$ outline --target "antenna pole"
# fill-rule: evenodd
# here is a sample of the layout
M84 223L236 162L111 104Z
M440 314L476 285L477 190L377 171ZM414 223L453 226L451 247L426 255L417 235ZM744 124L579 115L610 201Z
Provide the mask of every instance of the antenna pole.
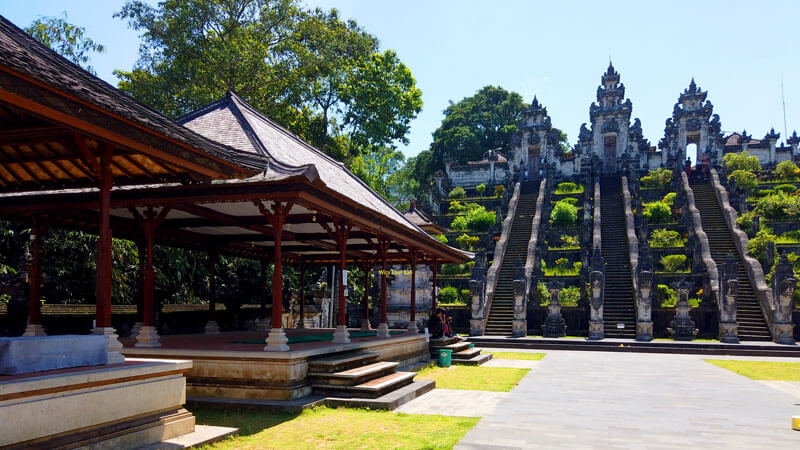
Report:
M788 133L786 117L786 112L785 97L784 93L783 74L781 76L781 86L782 106L783 110L784 132L784 137L785 135L788 139Z

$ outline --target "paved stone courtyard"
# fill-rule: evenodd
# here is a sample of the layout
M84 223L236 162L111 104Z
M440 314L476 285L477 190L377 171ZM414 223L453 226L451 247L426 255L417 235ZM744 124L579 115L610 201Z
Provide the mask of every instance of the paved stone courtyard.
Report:
M532 371L509 393L446 390L438 389L401 407L400 412L439 414L483 417L479 423L465 435L456 448L677 448L800 448L800 432L791 430L791 415L800 415L800 383L755 381L707 363L702 359L772 360L798 361L791 359L628 353L549 351L542 361L520 361L492 360L490 366L533 367Z

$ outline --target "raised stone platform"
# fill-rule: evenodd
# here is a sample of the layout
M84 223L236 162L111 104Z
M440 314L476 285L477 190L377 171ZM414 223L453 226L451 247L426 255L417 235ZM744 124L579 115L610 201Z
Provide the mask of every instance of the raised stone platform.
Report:
M193 432L195 428L195 417L184 409L186 380L183 375L191 368L191 361L182 361L130 359L123 363L101 366L64 369L10 376L0 376L0 442L0 446L55 448L72 448L86 446L105 448L137 448Z
M40 336L0 337L0 375L13 375L76 367L102 365L107 363L106 337L97 335L59 335L57 336Z
M373 362L395 362L402 366L412 365L427 358L428 350L424 335L416 334L400 334L381 339L375 337L351 339L351 343L337 344L326 342L302 344L290 344L290 350L285 352L264 352L263 345L235 343L259 335L237 333L224 333L214 336L189 335L179 336L165 336L161 338L162 348L138 348L124 347L123 352L127 357L189 359L194 364L187 374L187 396L189 400L208 401L212 399L222 399L226 402L247 401L272 401L291 402L300 400L312 394L312 385L309 379L309 362L342 352L367 352L376 354Z

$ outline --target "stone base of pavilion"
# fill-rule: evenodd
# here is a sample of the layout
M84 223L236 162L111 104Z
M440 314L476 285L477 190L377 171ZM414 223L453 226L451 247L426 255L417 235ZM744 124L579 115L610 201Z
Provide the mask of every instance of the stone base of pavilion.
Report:
M87 446L93 448L136 448L195 433L195 417L184 408L186 379L184 375L191 367L191 361L140 359L129 358L122 363L53 370L0 377L0 448L74 448Z
M294 409L302 405L318 403L324 396L312 395L312 386L308 378L310 361L332 355L363 351L378 354L376 361L397 362L400 368L415 368L426 364L429 359L428 346L424 335L396 329L390 337L364 336L356 337L351 335L349 343L335 344L329 340L294 343L289 343L289 350L281 352L264 352L266 334L262 332L224 332L218 335L167 335L160 338L161 348L137 348L133 339L122 339L124 346L122 351L125 357L183 359L192 361L192 366L187 373L187 399L191 401L251 404L279 407L283 404L288 409ZM285 329L286 335L290 338L334 333L335 329ZM353 327L351 333L361 331Z

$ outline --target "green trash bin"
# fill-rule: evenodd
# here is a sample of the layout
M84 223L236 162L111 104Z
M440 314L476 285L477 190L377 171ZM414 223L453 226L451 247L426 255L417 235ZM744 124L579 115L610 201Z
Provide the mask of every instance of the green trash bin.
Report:
M451 367L452 350L448 349L441 349L438 351L439 355L439 367Z
M468 348L470 348L471 349L475 347L475 344L474 343L470 343Z

